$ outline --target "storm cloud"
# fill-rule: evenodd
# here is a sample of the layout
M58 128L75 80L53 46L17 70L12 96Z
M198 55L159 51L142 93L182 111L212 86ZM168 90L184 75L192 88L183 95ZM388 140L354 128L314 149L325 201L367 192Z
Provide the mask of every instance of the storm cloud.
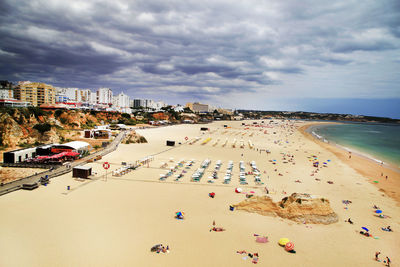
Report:
M261 1L257 0L239 1L214 0L210 1L171 1L163 0L115 1L3 0L0 5L0 78L14 81L23 80L42 81L58 86L87 88L110 87L116 92L123 90L133 97L157 95L161 99L178 102L182 100L215 100L225 104L246 94L247 98L272 95L344 97L356 98L399 97L400 67L400 5L398 0L367 1Z

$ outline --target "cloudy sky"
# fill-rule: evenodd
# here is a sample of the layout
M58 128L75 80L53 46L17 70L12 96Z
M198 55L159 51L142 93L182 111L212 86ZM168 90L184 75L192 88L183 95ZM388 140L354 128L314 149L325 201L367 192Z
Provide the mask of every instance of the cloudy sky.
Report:
M193 0L139 0L135 1L63 0L1 0L0 5L0 79L42 81L56 86L86 88L111 87L115 93L125 91L130 97L163 100L171 104L198 101L224 107L271 110L298 110L387 116L400 118L400 0L342 0L338 1L278 0Z

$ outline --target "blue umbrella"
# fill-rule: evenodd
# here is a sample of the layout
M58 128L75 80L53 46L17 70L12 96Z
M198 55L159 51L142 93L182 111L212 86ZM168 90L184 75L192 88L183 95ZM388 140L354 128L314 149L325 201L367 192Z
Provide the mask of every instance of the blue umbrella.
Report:
M379 214L382 213L382 210L376 210L375 212Z
M363 230L368 231L369 231L369 229L365 227L362 227Z

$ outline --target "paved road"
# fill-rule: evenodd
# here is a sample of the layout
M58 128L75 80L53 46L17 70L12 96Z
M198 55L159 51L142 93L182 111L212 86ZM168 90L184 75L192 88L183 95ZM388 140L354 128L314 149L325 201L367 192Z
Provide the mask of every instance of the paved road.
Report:
M0 186L0 195L2 195L14 191L18 190L22 188L23 184L28 184L39 183L41 177L48 175L49 178L53 178L62 175L71 171L73 167L86 164L90 160L95 158L100 155L103 156L117 149L118 146L125 136L128 131L121 131L117 137L104 149L100 151L94 153L82 159L72 162L70 167L65 166L61 166L53 170L42 172L36 175L31 176L15 181Z

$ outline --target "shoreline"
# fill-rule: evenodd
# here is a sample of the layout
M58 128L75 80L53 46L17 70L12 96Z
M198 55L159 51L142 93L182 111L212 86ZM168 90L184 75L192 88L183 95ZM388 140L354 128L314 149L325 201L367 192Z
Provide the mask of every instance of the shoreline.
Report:
M397 164L389 159L383 159L381 158L377 155L375 156L367 152L365 152L361 151L356 148L352 147L347 147L343 145L341 145L333 141L327 139L315 133L312 128L315 126L323 124L344 124L340 122L320 122L311 122L311 125L305 129L306 132L310 134L315 138L321 141L323 140L324 143L330 144L348 152L351 152L352 154L356 154L359 156L372 161L378 164L382 164L381 163L388 168L392 169L392 170L400 173L400 165Z
M361 153L352 151L351 158L349 158L348 150L341 146L335 144L327 143L317 138L307 131L307 129L315 125L326 124L322 122L310 122L300 127L299 130L305 137L331 152L343 162L352 168L367 179L370 183L375 185L380 191L395 200L400 207L400 170L394 166L387 163L381 164L374 159L369 158ZM384 178L388 175L388 179ZM378 180L378 183L373 182Z

